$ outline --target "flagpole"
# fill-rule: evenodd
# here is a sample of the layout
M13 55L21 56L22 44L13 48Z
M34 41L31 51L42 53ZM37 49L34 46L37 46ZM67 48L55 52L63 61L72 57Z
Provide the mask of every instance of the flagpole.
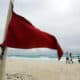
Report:
M3 51L3 48L2 51L3 55L4 54L0 61L0 80L4 80L4 73L5 69L6 59L7 48L5 46Z
M2 56L0 62L0 80L4 80L5 76L4 78L5 73L4 75L5 71L6 59L7 51L7 47L6 46L2 46L1 49L2 53L1 51ZM8 11L6 23L5 27L4 40L5 40L6 33L7 31L8 25L10 21L12 13L12 4L10 4L14 2L11 0L9 2L9 4Z

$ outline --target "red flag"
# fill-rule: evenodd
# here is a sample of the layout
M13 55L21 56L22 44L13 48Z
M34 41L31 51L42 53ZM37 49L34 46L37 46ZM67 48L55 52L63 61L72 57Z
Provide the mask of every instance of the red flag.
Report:
M58 53L58 59L60 59L63 53L63 52L60 46L55 37L47 33L40 30L35 27L27 20L23 17L13 12L12 13L12 17L10 23L8 27L7 33L4 41L2 45L5 46L11 47L14 48L21 48L25 49L38 48L44 48L57 49Z

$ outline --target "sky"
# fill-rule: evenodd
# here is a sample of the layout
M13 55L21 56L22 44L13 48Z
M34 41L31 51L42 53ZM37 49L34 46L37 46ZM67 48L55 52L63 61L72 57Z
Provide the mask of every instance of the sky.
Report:
M55 35L59 42L61 46L64 51L71 50L75 50L80 51L80 0L15 0L14 3L14 11L18 14L25 17L27 19L34 25L40 29L53 35ZM0 44L3 40L6 21L7 15L9 4L9 0L0 0ZM31 51L35 51L37 50L33 50ZM45 50L44 48L43 50Z

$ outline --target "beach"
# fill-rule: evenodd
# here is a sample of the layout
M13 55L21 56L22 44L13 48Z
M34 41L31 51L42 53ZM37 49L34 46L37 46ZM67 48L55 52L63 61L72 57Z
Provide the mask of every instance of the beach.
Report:
M78 63L70 64L66 64L65 62L50 60L33 60L17 59L6 59L5 73L4 76L5 80L80 80L80 64Z

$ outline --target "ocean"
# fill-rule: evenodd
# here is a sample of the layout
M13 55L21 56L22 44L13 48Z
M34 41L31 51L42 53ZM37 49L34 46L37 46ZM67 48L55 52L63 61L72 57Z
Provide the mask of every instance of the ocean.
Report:
M46 54L41 54L37 53L39 54L35 53L34 54L32 53L28 53L30 54L26 53L28 54L22 53L18 54L20 53L15 54L17 53L13 54L9 53L8 56L8 58L13 58L20 59L33 60L58 60L57 53L52 53L50 54L46 53L48 54L44 53ZM78 61L78 56L80 56L80 53L73 53L72 56L73 61L76 61L74 62ZM66 61L66 54L65 52L60 61Z

